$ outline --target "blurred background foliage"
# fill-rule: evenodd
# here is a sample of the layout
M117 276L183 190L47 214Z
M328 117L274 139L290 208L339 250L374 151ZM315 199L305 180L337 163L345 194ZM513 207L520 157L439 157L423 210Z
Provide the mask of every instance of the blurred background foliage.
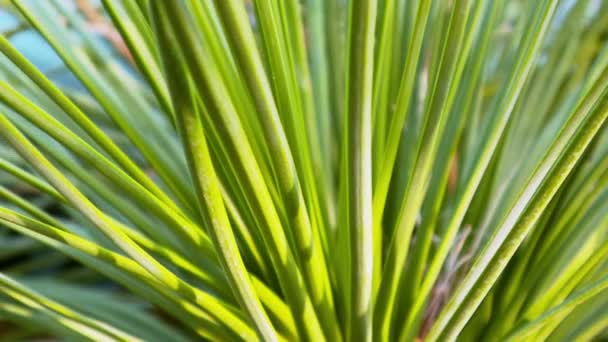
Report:
M114 282L67 256L24 235L0 227L0 272L16 278L40 294L47 296L46 300L69 304L71 309L87 314L149 341L178 341L187 338L169 326L171 320L163 315L148 303L128 293ZM151 100L147 109L152 118L161 115L152 106L150 91L136 73L130 53L98 0L44 0L35 6L43 17L61 24L62 30L74 48L78 48L84 34L95 40L94 47L82 51L93 58L103 55L107 60L97 60L89 67L101 69L104 74L103 65L113 64L115 81L130 83L131 96L144 96ZM0 33L8 38L13 45L94 119L97 124L125 151L136 161L145 164L137 150L114 124L101 107L48 43L11 5L9 1L0 1ZM76 212L57 199L37 190L13 175L7 162L33 172L15 151L0 138L0 206L26 213L34 211L36 216L49 215L81 234L110 243ZM52 333L58 336L80 338L68 329L55 323L50 313L38 310L37 306L30 307L18 305L14 300L2 296L0 300L0 341L25 340L47 337ZM0 54L0 79L7 82L40 105L53 108L53 104L4 57ZM101 177L39 130L36 139L41 144L50 144L49 156L55 155L65 163L74 167L83 176L97 184L99 188L109 185ZM98 199L97 203L117 217L124 217L109 205ZM51 112L64 122L69 121L56 110ZM68 23L71 16L81 24L77 26ZM85 189L92 197L97 190ZM170 138L177 144L177 137ZM29 125L22 119L20 124ZM30 124L29 131L35 131ZM71 128L78 130L72 123Z

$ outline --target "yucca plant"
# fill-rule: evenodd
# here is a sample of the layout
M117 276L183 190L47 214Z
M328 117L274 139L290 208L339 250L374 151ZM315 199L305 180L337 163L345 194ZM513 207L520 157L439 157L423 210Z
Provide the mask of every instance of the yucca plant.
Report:
M16 23L0 37L0 261L0 340L17 340L55 337L69 340L114 341L260 340L269 341L585 341L605 336L608 325L608 91L608 2L589 0L252 0L14 0L1 3ZM34 31L62 60L59 69L41 71L15 44L20 35Z

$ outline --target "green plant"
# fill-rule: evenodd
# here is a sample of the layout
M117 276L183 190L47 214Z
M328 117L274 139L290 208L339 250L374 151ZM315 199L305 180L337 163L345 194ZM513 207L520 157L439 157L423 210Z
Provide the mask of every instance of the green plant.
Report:
M0 159L1 237L0 314L5 340L51 335L78 340L256 340L365 341L588 340L603 333L608 325L608 137L606 133L608 78L608 1L350 0L251 0L102 0L103 14L83 0L74 9L64 1L13 0L5 6L46 40L85 90L53 82L14 47L7 36L0 36ZM104 32L110 47L93 32Z

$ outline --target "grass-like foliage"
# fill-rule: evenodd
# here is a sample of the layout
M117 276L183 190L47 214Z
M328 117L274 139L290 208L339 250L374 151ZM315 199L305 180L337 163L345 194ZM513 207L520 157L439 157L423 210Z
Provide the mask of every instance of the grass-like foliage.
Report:
M586 341L606 333L608 316L608 0L174 0L14 0L0 2L19 24L0 38L0 340L55 337L71 340L112 341L262 340L267 341ZM60 70L39 70L14 43L24 32L35 32L63 61ZM62 72L71 82L56 79Z

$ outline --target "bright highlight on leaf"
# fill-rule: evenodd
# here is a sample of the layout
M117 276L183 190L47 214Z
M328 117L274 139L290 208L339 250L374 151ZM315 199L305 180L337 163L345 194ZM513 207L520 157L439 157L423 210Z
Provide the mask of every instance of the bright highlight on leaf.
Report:
M595 0L280 0L13 0L0 2L0 340L31 340L51 337L79 341L541 341L584 341L608 338L608 2Z

